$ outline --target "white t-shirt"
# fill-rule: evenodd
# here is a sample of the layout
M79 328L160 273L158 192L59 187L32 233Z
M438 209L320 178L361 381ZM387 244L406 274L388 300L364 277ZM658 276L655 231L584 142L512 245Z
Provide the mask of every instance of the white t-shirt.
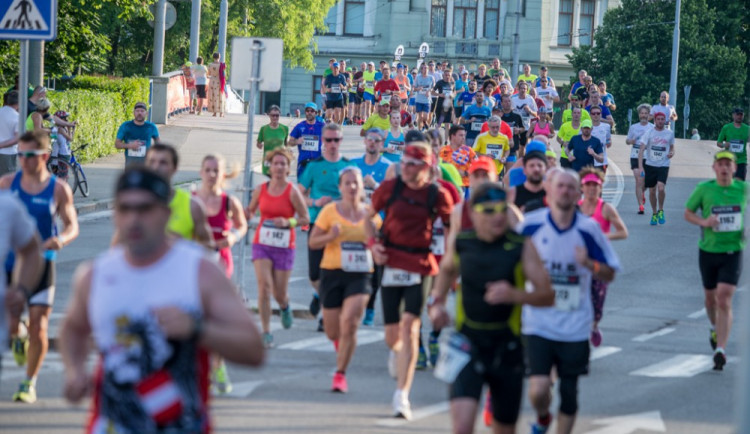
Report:
M539 336L551 340L565 342L573 342L588 341L593 319L593 308L590 296L592 275L591 271L576 262L576 247L585 247L590 258L619 271L620 267L619 260L609 241L602 232L598 223L577 211L570 227L561 232L552 221L547 207L527 214L520 231L523 235L530 236L549 274L555 294L555 305L550 307L535 307L524 305L522 316L522 334Z
M611 142L611 125L601 122L598 126L593 126L591 134L598 139L599 139L602 144L603 151L604 157L603 162L599 162L594 159L594 167L600 167L608 164L607 153L607 144Z
M207 85L207 74L208 70L205 65L200 65L196 64L191 67L195 80L196 85Z
M36 226L33 220L28 214L25 207L13 194L8 191L0 191L0 221L4 222L0 226L0 264L4 264L9 253L17 250L28 244L36 231ZM6 349L7 325L4 304L0 310L0 344ZM4 300L6 289L6 279L4 275L0 280L0 300Z
M629 140L633 140L637 141L632 145L632 148L630 158L638 158L640 146L639 140L648 130L653 128L653 124L649 123L643 125L639 123L633 124L629 127L626 139Z
M526 112L523 106L529 106L533 112L537 112L537 107L534 98L527 94L525 98L521 99L519 95L517 94L512 96L511 101L512 106L514 112L521 116L525 129L528 130L530 126L531 115Z
M666 128L661 131L652 128L645 133L639 140L640 146L645 146L644 157L644 164L654 167L669 167L671 159L666 157L674 143L674 133Z
M14 137L18 130L19 115L16 110L9 106L4 106L0 108L0 142L3 142ZM7 155L13 155L17 154L17 145L13 145L5 148L0 148L0 154Z
M546 89L540 88L542 87L537 87L536 90L538 97L543 100L545 104L545 108L547 108L549 112L553 108L554 102L554 98L557 98L559 95L555 89L548 86Z
M671 128L671 122L670 118L674 112L676 114L675 106L671 105L664 106L660 104L652 106L650 113L652 117L657 113L664 113L666 116L666 124L667 128Z

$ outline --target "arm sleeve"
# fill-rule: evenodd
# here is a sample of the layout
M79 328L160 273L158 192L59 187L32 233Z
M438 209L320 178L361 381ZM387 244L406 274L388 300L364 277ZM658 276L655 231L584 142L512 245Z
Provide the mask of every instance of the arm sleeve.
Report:
M313 164L311 161L311 163L307 165L306 169L303 171L302 175L299 180L300 185L301 184L308 190L311 188L312 184L312 178L311 171L312 173L311 167Z
M371 200L371 205L372 209L379 212L384 209L388 197L392 194L392 190L387 192L385 191L390 182L385 180L373 193Z
M152 129L151 136L153 138L159 138L159 131L157 126L156 125L152 125Z
M298 139L301 135L298 126L295 126L290 134L290 136L296 139Z
M262 126L259 131L257 138L257 142L259 143L264 142L264 136L265 126Z
M722 127L717 139L717 142L722 142L726 140L726 127Z
M450 219L450 215L452 211L454 205L453 200L447 190L441 187L440 186L439 193L439 197L437 203L437 214L443 221L445 226L449 226Z
M120 140L124 140L124 139L126 132L126 127L127 123L124 123L119 126L116 136L116 139Z

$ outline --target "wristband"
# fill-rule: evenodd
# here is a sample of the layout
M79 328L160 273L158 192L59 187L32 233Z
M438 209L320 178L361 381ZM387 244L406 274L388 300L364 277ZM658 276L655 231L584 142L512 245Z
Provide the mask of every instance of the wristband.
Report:
M288 223L290 228L295 228L297 225L297 219L293 217L292 217L288 219Z
M599 273L601 267L600 266L600 262L595 260L593 262L593 272L595 275Z

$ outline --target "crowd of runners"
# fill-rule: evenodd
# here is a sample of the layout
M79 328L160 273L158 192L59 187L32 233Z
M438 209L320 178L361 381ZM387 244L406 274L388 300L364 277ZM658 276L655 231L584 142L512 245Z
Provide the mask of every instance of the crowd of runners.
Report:
M454 432L472 432L479 407L496 433L516 432L525 378L535 418L531 433L546 433L554 419L559 433L572 433L578 408L578 379L588 373L590 348L602 345L601 319L608 286L622 266L610 241L627 239L628 229L614 206L602 200L616 106L603 81L596 82L582 70L566 98L571 102L558 129L552 125L552 109L561 99L545 67L535 76L528 67L514 85L498 59L473 71L430 60L411 70L405 64L363 63L358 71L332 59L321 90L326 95L324 108L308 102L302 121L290 130L279 123L280 107L273 106L258 137L266 178L246 204L226 190L226 182L238 173L221 155L207 154L201 162L201 185L193 194L171 186L180 161L176 148L158 141L158 129L143 119L144 103L134 106L134 120L122 125L116 144L128 150L128 164L116 182L111 248L76 270L73 295L60 336L60 349L66 366L65 397L81 401L90 387L86 363L90 336L99 355L90 425L92 432L195 432L209 430L208 395L228 393L233 388L223 361L258 366L275 343L270 324L274 299L285 330L294 324L288 287L298 243L307 244L308 277L314 294L309 308L337 352L330 390L348 392L347 371L355 351L358 327L373 325L379 291L387 349L382 366L395 380L392 400L393 416L411 419L410 392L416 370L432 366L436 377L448 383ZM79 235L70 187L46 169L51 146L50 132L34 129L24 135L0 139L18 159L19 169L0 178L0 212L6 223L0 231L0 259L6 258L11 345L17 363L27 365L27 374L12 399L32 404L36 399L36 379L47 349L46 330L54 299L56 253ZM713 160L714 179L699 184L686 203L685 220L701 227L700 266L716 371L724 368L732 315L732 299L742 268L748 129L742 109L733 110L733 121L722 128ZM645 213L646 189L652 210L651 225L665 225L664 203L670 162L675 155L674 110L663 92L659 104L638 106L639 121L627 130L638 214ZM251 237L260 323L256 324L233 285L233 245L245 239L250 219L260 217ZM345 159L340 150L344 135L342 124L361 124L363 156ZM559 408L550 409L554 383L558 385ZM27 305L28 332L18 329ZM47 117L46 123L68 125L66 120ZM484 406L480 399L485 384L489 389ZM456 311L447 309L452 293Z

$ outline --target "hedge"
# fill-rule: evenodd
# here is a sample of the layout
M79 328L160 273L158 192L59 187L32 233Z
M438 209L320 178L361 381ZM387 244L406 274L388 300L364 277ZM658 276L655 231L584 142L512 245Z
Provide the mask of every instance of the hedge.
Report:
M149 78L118 78L102 76L76 76L68 84L68 89L85 89L98 91L119 93L121 97L121 103L123 108L126 113L132 113L135 102L144 102L148 104L149 94Z
M80 162L90 162L97 158L115 153L114 143L117 131L121 123L129 119L129 112L125 112L121 93L90 90L71 89L66 91L57 92L49 91L47 95L52 104L52 113L58 110L64 110L71 114L69 120L77 122L73 146L74 148L83 144L89 145L86 149L81 151L77 156Z

